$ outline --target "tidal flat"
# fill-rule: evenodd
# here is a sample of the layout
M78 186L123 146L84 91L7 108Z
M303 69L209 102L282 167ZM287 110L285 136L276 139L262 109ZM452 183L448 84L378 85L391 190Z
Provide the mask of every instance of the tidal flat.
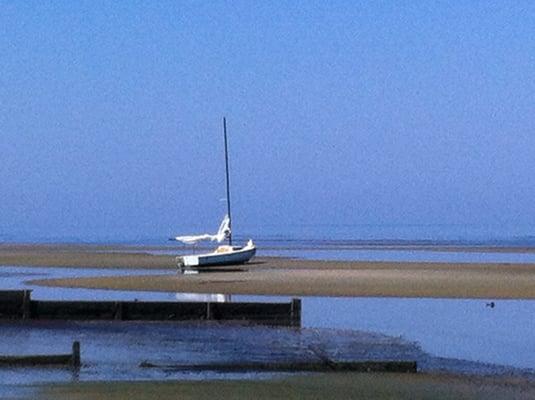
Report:
M174 327L181 332L167 332L163 347L155 352L152 344L145 340L155 335L142 326L64 325L59 330L52 326L0 326L5 338L4 349L50 349L50 341L38 339L54 337L55 346L68 346L73 338L82 339L82 359L85 349L87 362L78 375L67 371L4 371L2 393L7 397L14 387L19 396L29 389L33 398L141 398L173 396L200 398L218 393L220 398L239 398L257 389L259 398L318 398L315 393L322 393L321 398L347 397L356 398L489 398L530 398L533 394L533 359L529 357L533 344L528 333L533 327L527 315L532 315L535 281L535 267L531 262L531 251L485 253L470 263L451 250L452 262L401 260L319 260L317 254L310 257L260 257L245 267L224 273L206 273L188 276L177 276L171 249L145 246L27 245L0 245L0 258L3 287L33 289L35 298L96 299L194 300L196 296L232 295L232 299L258 301L268 299L286 301L289 296L303 295L303 330L298 334L278 330L255 332L253 327L229 327L209 325ZM246 336L266 338L265 353L252 352L261 358L289 355L297 349L306 350L307 343L321 346L339 357L413 358L419 361L420 371L417 376L336 374L282 376L246 374L238 376L174 374L164 371L139 371L142 354L159 354L165 363L167 353L183 354L177 348L193 350L199 360L207 357L206 350L212 346L217 360L243 357L254 344L235 350ZM378 339L372 347L357 347L364 337ZM340 251L321 251L323 257L340 256ZM214 343L221 337L229 339L218 351ZM103 364L98 357L99 353L110 355ZM128 368L116 367L134 355L127 363ZM173 348L176 337L180 337L181 345ZM36 376L37 380L28 383L27 376ZM429 255L426 250L414 258ZM155 329L165 333L168 328Z
M94 399L117 400L136 400L157 398L161 400L182 399L266 399L331 399L424 400L454 400L463 399L484 400L488 399L505 400L526 400L535 398L535 384L528 381L508 378L418 374L345 374L321 374L294 376L281 379L240 381L234 380L185 381L165 382L150 381L146 382L95 382L46 385L31 388L36 399L43 400L85 400Z

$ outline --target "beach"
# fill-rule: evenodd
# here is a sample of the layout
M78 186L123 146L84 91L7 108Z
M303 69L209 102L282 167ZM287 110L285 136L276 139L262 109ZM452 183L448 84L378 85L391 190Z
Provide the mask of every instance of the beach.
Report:
M354 261L330 261L295 259L280 257L257 257L252 263L236 268L229 268L192 275L181 275L176 272L174 255L152 254L145 248L135 248L128 246L38 245L1 245L0 250L0 265L50 266L72 268L103 268L102 276L95 277L34 280L32 284L63 287L147 291L265 295L393 297L528 299L535 299L535 265L518 263L374 262ZM113 268L128 268L147 269L147 275L122 277L119 281L113 274ZM151 274L150 269L169 270L169 274Z
M38 386L34 397L38 399L74 399L78 400L93 399L126 399L131 400L157 398L161 400L172 399L249 399L253 397L257 399L377 399L381 400L392 399L404 400L423 399L471 399L522 400L532 399L535 395L535 386L532 382L516 378L498 377L470 377L466 376L418 374L318 374L292 377L283 379L261 380L226 380L155 382L92 382L46 385Z

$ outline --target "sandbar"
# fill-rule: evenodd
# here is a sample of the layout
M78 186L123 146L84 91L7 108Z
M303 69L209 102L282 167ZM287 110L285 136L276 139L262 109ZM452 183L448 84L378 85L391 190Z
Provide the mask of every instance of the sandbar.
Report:
M1 245L0 250L0 265L24 265L74 268L89 267L111 269L96 277L36 280L31 283L48 286L147 291L265 295L306 296L420 297L439 298L516 299L535 299L535 264L500 263L373 262L326 261L294 259L278 257L257 257L254 262L238 268L223 268L224 272L208 272L195 275L181 275L176 272L175 257L171 255L155 255L128 247L114 246L46 245ZM142 276L129 276L118 279L113 274L112 268L138 268L147 269L147 274ZM168 269L168 274L150 274L151 269Z

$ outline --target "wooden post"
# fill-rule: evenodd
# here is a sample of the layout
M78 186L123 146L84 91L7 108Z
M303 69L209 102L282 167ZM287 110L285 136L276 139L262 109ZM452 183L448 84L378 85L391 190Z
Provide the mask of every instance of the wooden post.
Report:
M290 311L291 319L291 325L299 327L301 324L301 299L297 298L293 298L291 302L291 307Z
M212 315L211 304L212 303L208 302L206 304L206 320L210 320L212 319Z
M73 367L78 368L79 368L81 364L80 351L80 342L76 341L74 341L72 347L72 363Z
M22 319L30 319L31 317L31 290L24 290L23 294L22 315Z
M122 320L123 318L123 303L121 302L117 302L115 303L114 312L114 319L117 320Z

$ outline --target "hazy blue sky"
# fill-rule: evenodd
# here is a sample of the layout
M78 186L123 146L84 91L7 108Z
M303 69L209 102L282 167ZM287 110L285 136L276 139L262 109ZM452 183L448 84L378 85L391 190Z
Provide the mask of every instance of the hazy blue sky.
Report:
M289 224L535 224L535 3L531 1L357 2L266 1L192 2L2 1L0 5L0 234L35 235L58 237L72 235L162 235L215 227L224 213L224 169L221 119L227 115L230 138L235 227L252 232L266 224L282 227Z

